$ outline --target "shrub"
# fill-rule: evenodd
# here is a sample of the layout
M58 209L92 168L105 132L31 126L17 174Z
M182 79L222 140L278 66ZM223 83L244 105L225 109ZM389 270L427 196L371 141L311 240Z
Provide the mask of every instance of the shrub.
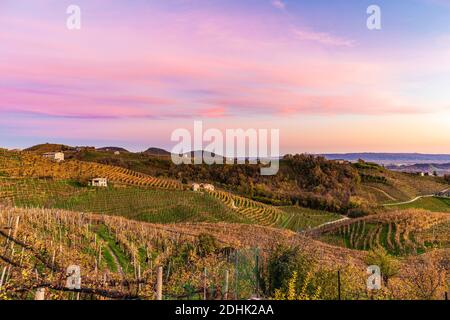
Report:
M211 254L211 253L215 252L215 250L219 248L217 241L214 236L207 234L203 233L199 235L198 240L198 251L200 256L204 257Z
M399 265L398 261L396 259L389 255L385 248L379 246L369 251L366 262L370 265L375 265L380 267L380 268L385 285L388 285L388 279L398 273Z
M370 214L370 212L365 208L352 208L354 209L349 209L347 213L348 217L353 218L357 218L366 216Z
M303 254L299 248L294 248L278 247L270 254L268 261L266 278L263 284L266 288L263 288L268 296L275 296L278 291L278 298L282 292L286 294L290 291L289 287L292 286L293 277L295 276L295 280L296 292L301 293L315 295L316 291L309 287L310 281L308 279L308 273L310 278L314 263L311 258ZM306 284L307 288L302 287Z

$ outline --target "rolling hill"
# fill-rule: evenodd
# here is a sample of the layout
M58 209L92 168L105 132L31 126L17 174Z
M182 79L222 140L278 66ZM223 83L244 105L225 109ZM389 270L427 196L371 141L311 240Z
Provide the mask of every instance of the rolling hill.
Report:
M362 182L357 192L357 195L368 200L369 202L379 204L406 201L414 198L418 196L431 195L441 191L450 187L442 178L427 176L420 176L406 173L390 171L378 165L364 162L360 162L353 165L358 169Z
M316 226L322 222L333 221L337 215L330 214L324 211L304 210L303 218L311 214L311 219L306 222L298 223L299 216L272 206L221 190L198 192L187 191L191 188L174 180L157 178L122 168L90 162L73 160L57 163L29 153L4 151L0 160L0 171L5 176L0 178L0 198L5 203L18 206L56 208L126 216L145 221L164 223L194 221L216 221L250 223L268 226L279 226L295 230ZM106 189L96 189L87 186L85 182L94 177L107 177L111 186Z
M398 211L368 216L363 218L349 220L325 226L312 231L312 234L323 241L348 248L363 250L368 250L380 246L384 247L387 251L394 255L407 255L413 253L422 253L433 248L448 248L450 244L450 214L442 213L432 213L424 210L410 209L408 210Z
M204 290L204 271L208 272L208 298L224 298L222 287L225 270L229 271L230 287L239 289L227 298L247 299L257 290L267 298L275 296L274 289L266 284L273 276L271 266L281 263L292 264L299 253L314 266L304 271L315 273L310 288L321 288L320 298L333 300L336 296L336 282L334 278L338 269L346 287L341 295L348 299L368 297L365 287L365 265L368 258L380 246L399 263L403 276L391 278L392 287L380 293L380 298L420 298L414 278L405 276L412 265L418 270L425 265L436 270L448 253L450 217L448 213L422 211L413 209L384 211L361 218L343 220L341 215L329 211L306 208L296 205L274 206L219 188L210 191L194 192L180 179L154 176L122 167L97 162L72 159L57 163L30 152L15 152L0 150L0 246L7 249L0 252L0 298L32 299L38 288L46 288L47 297L54 299L71 299L78 292L81 299L154 299L157 266L164 266L164 298L169 299L200 298ZM331 182L322 172L358 175L361 179L355 190L356 194L365 188L369 200L377 192L392 201L420 192L425 193L442 186L441 181L432 177L420 177L392 172L376 165L361 162L350 166L301 157L284 169L283 176L305 173L309 170L321 177L320 186ZM83 288L75 293L64 286L65 269L71 264L79 265L82 271ZM92 177L108 177L108 188L92 188L85 183ZM81 150L72 154L97 157L111 157L110 151ZM120 160L148 159L149 155L125 154L115 155ZM440 286L433 296L440 296L444 287ZM255 272L259 278L259 288L255 289ZM163 168L166 160L159 159ZM256 262L260 267L254 271Z

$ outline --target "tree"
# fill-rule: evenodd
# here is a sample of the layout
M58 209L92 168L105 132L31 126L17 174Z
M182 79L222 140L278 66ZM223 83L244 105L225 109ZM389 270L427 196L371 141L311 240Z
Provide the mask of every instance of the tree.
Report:
M444 178L445 182L449 183L450 185L450 175L444 175Z

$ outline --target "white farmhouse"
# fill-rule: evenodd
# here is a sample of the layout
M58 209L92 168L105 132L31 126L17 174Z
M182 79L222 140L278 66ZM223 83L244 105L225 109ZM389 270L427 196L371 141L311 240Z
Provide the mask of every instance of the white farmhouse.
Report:
M62 161L64 161L64 153L62 152L48 152L43 154L43 157L59 162Z
M215 187L211 184L202 184L203 189L209 191L214 191L215 189Z
M211 184L203 184L193 183L192 186L192 190L195 191L199 191L203 190L210 191L214 191L215 189L215 187Z
M106 187L108 186L107 182L107 178L94 178L89 182L89 186L90 185L94 187Z

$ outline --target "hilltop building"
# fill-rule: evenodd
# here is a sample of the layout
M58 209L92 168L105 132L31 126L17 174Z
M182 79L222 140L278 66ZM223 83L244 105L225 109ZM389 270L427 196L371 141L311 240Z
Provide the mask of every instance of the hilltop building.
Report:
M214 191L215 189L215 187L211 184L203 184L193 183L192 186L192 190L195 191L207 190L208 191Z
M48 152L43 154L43 157L46 158L59 162L62 161L64 161L64 153L62 152Z
M215 187L211 184L202 184L202 186L204 190L213 191L215 190Z
M90 186L97 187L108 187L107 178L93 178L89 183Z
M331 160L334 162L338 164L349 164L352 162L342 159L334 159L336 160Z

